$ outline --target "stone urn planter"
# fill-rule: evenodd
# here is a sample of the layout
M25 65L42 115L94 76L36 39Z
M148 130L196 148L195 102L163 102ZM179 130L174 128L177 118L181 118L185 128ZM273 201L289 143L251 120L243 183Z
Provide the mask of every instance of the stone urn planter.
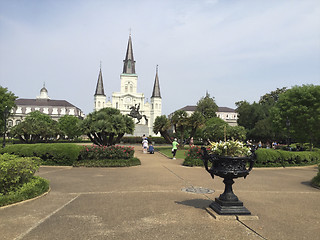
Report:
M219 198L215 198L215 201L210 204L210 207L217 213L221 215L251 215L251 213L243 204L233 192L232 186L235 178L243 177L246 178L246 177L252 169L253 167L255 156L253 149L251 156L246 157L242 157L220 156L212 153L208 151L206 147L202 147L202 159L204 163L205 168L210 174L213 179L215 175L224 179L225 189ZM209 169L208 162L211 162L212 165Z

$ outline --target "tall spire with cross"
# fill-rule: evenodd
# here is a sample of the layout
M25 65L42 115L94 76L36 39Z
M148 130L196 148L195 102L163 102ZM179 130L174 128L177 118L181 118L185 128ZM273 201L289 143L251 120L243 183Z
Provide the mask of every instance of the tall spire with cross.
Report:
M123 74L136 74L135 69L135 63L133 55L132 41L131 38L131 30L130 28L130 33L128 43L126 55L125 60L123 60L124 64L123 70Z
M158 64L156 67L156 74L154 83L153 92L151 97L154 98L152 97L157 97L161 98L160 87L158 73Z
M95 97L97 95L101 95L105 96L104 91L103 81L101 67L101 60L100 62L100 68L97 84L95 93Z

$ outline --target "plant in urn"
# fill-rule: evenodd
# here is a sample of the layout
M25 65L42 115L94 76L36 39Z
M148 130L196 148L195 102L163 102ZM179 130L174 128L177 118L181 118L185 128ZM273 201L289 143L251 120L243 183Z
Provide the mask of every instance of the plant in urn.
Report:
M210 204L210 207L216 212L221 215L250 215L251 213L248 209L243 206L243 202L239 200L237 196L233 193L232 186L234 182L233 179L241 177L247 178L246 177L252 169L255 157L254 149L246 146L245 144L239 141L231 140L224 142L210 142L207 147L202 147L202 157L205 168L210 174L213 179L215 175L224 178L225 189L219 198L215 198L215 201ZM211 167L209 170L208 162L211 162Z

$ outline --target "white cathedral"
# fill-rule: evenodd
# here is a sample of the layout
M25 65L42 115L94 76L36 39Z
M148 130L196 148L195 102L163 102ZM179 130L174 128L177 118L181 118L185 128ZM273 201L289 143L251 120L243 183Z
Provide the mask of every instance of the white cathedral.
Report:
M135 129L134 136L141 136L144 134L147 136L155 136L153 129L153 125L156 117L161 116L162 102L158 74L158 66L156 72L152 94L150 99L150 103L146 101L143 93L138 93L137 88L138 76L135 70L135 61L133 56L132 39L131 41L131 34L128 41L127 50L124 62L123 71L120 77L120 92L112 92L112 100L106 101L106 96L104 92L103 82L101 66L94 96L94 110L99 110L108 107L119 109L122 114L129 115L132 110L137 111L142 119L134 118L135 124Z

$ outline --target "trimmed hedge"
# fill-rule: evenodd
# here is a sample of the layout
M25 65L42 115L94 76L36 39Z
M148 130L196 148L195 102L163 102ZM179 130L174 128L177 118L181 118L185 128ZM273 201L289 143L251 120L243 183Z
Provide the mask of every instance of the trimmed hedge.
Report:
M40 162L40 158L28 157L23 158L17 156L4 153L6 154L0 155L0 194L6 194L9 192L14 191L20 187L24 184L30 181L34 174L39 168Z
M61 143L57 144L54 143L50 144L22 144L10 145L0 150L0 153L5 153L14 154L23 157L38 157L42 160L41 163L43 165L60 165L60 166L64 165L71 166L78 158L80 151L83 147L75 144L65 143L67 144Z
M142 140L142 137L123 137L120 141L122 142L120 143L129 144L141 144ZM162 137L146 137L148 138L148 142L150 143L159 144L167 144L166 140Z
M34 198L41 195L49 190L49 181L38 176L33 176L35 177L31 178L29 182L25 183L19 188L15 191L12 191L5 195L0 195L0 207L3 206Z
M80 151L78 159L81 160L96 159L126 159L133 158L134 154L134 149L133 147L121 146L118 145L114 146L108 146L110 147L104 146L100 146L95 145L91 146L83 146Z
M320 188L320 164L318 167L319 170L317 176L315 176L312 180L312 185L316 187Z
M320 162L320 151L306 151L296 152L279 150L265 149L259 149L256 151L257 157L257 159L254 166L261 167L276 167L283 166L281 167L290 166L295 166L310 165L315 164Z
M310 165L320 163L320 150L309 152L311 151L304 151L298 152L279 150L267 149L261 148L256 151L257 157L255 162L254 167L272 167L299 166ZM200 147L194 146L187 151L185 160L183 163L184 166L203 166L203 163L201 159L200 150L199 152Z
M85 160L81 160L74 162L73 166L76 167L126 167L140 165L142 164L138 158L130 158L128 159L97 159Z

